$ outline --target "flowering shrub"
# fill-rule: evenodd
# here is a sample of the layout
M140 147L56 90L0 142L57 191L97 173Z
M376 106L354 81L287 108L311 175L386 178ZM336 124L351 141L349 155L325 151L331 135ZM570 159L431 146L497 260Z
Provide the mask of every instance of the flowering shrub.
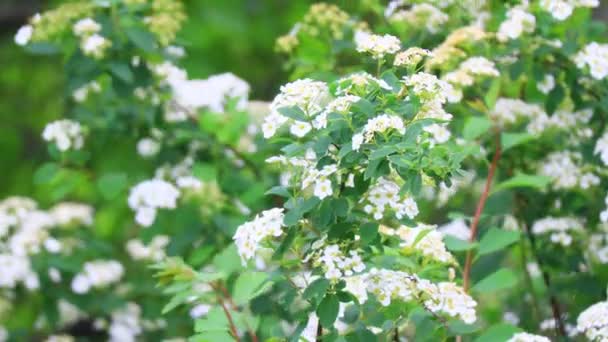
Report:
M280 183L267 192L284 200L238 227L234 240L245 269L227 291L240 299L230 304L211 297L209 315L197 322L195 340L253 340L281 336L306 340L396 340L405 337L417 340L542 341L572 339L601 341L608 337L601 309L606 297L606 224L608 217L605 199L606 62L603 39L604 25L590 21L590 9L599 5L599 1L395 1L384 8L373 1L359 4L351 14L328 3L313 5L300 23L277 41L276 50L285 55L295 81L282 85L262 125L264 137L281 146L281 153L266 160L281 171ZM212 284L227 275L202 273L189 277ZM173 274L173 286L195 286Z
M212 76L206 79L189 79L186 71L177 65L186 52L182 47L172 45L185 17L181 3L173 0L125 1L86 1L64 4L55 9L33 16L16 34L15 42L33 54L60 54L65 62L67 104L64 118L48 123L40 135L47 144L51 160L37 170L34 182L48 194L40 202L24 197L10 197L0 202L0 340L26 340L71 341L82 338L117 341L156 340L189 336L193 318L201 312L176 311L169 316L163 316L163 293L154 289L156 280L148 266L177 254L196 267L221 263L221 255L230 255L231 249L224 251L236 227L252 210L264 207L263 191L270 178L264 173L262 152L267 146L258 140L258 116L267 109L257 109L248 100L249 84L229 73ZM195 303L195 296L187 301Z

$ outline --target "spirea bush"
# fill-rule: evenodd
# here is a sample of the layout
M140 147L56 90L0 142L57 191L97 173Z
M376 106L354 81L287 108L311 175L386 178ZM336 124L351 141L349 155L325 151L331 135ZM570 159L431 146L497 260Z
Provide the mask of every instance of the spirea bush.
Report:
M367 1L350 4L348 11L331 4L315 4L276 44L293 79L277 88L278 95L260 111L247 101L248 84L228 74L193 81L176 65L184 50L171 44L185 16L176 1L120 1L69 4L34 18L16 34L15 41L34 53L61 53L66 62L69 117L49 124L41 134L54 161L41 166L34 181L48 188L54 200L87 201L91 206L64 202L40 211L30 199L13 198L2 201L4 229L2 257L11 277L1 283L9 318L23 300L42 308L26 329L22 321L7 324L11 338L69 333L65 305L78 309L75 321L89 323L94 331L116 340L187 336L193 341L608 341L608 196L607 192L608 140L608 49L605 26L590 19L598 0L483 1ZM122 160L140 160L129 172L104 167L116 140L132 146ZM105 231L107 224L125 226L120 234ZM145 261L152 263L157 289Z
M181 2L171 0L137 1L72 1L34 17L16 33L15 42L29 52L40 55L55 55L64 62L65 87L65 110L57 121L49 122L39 134L48 145L49 162L40 166L32 180L45 196L41 198L9 197L0 202L0 341L51 341L106 340L114 341L165 340L188 337L193 329L193 319L206 313L194 297L185 298L194 308L164 315L165 296L157 287L150 265L178 255L194 267L223 267L223 260L236 252L225 247L231 244L233 229L251 213L269 206L263 197L264 189L272 185L273 172L265 172L263 157L268 146L257 136L265 107L248 100L250 86L231 73L214 75L206 79L190 79L186 71L178 66L186 51L176 43L176 35L186 17Z
M606 307L606 239L606 81L605 26L590 20L591 8L599 6L599 1L392 1L386 6L372 1L352 4L350 13L331 4L316 4L286 35L277 39L276 51L284 55L295 80L281 86L261 127L265 139L281 147L280 153L266 160L281 172L280 183L267 192L282 199L279 206L262 211L236 229L233 239L244 267L238 276L202 271L197 282L236 277L231 291L240 300L226 303L210 296L210 315L196 322L194 340L253 340L269 338L315 341L429 340L512 341L607 340ZM194 283L174 279L173 288ZM262 268L256 260L260 256L266 260Z

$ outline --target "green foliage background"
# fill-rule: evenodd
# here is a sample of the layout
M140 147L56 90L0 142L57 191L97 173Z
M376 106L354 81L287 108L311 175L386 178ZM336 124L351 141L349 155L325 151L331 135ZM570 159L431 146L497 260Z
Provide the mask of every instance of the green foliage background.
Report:
M274 41L280 35L285 33L306 11L313 1L255 0L190 0L185 2L189 18L178 38L188 51L184 64L191 78L202 78L215 73L232 72L250 83L253 92L250 96L254 99L270 100L277 93L278 87L288 79L288 75L281 67L281 58L274 51ZM0 199L12 195L26 195L37 199L43 206L51 203L48 193L33 183L33 173L47 159L46 144L42 143L40 135L46 123L63 115L63 72L60 57L56 56L42 58L27 53L14 44L13 37L21 22L12 26L5 26L0 41L0 63L3 67L0 77L0 171ZM48 1L36 10L42 11L68 1ZM134 148L130 145L113 149L113 154L120 154L120 148ZM117 163L121 158L109 158L106 163ZM337 1L339 5L348 8L346 1ZM114 165L106 165L111 170Z

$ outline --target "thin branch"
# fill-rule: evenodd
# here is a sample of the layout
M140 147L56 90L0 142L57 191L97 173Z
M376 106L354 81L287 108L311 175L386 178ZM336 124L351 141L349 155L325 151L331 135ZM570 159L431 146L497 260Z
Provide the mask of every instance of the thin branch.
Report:
M237 307L228 291L224 285L220 283L218 286L223 294L225 298L232 307L233 307L236 311ZM247 328L248 332L249 335L253 342L258 342L259 340L256 334L251 328L247 322L245 320L245 324Z
M316 342L322 342L322 339L323 329L321 324L320 321L317 321L317 327L316 338Z
M486 201L488 197L497 166L502 152L500 138L500 131L495 128L495 152L491 163L483 192L478 202L475 214L471 226L469 242L476 242L478 227L481 215L485 206ZM463 287L466 292L470 285L470 276L472 264L473 254L471 250L469 250L466 255L466 259L463 277Z
M219 301L228 320L230 327L230 329L231 333L237 342L240 342L240 338L237 331L236 327L232 318L232 316L226 306L220 295L218 293L218 301Z

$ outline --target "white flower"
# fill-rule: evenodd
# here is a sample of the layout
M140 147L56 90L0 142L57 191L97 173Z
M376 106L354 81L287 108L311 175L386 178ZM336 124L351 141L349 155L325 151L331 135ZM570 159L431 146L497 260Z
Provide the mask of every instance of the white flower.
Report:
M399 22L403 22L413 27L417 28L421 26L425 27L430 33L437 33L449 19L448 15L433 5L426 3L414 3L410 9L397 11L388 18L392 21Z
M123 266L117 261L111 260L107 261L103 260L96 260L94 261L86 262L83 266L83 270L74 277L71 285L74 292L78 294L85 294L92 288L101 288L117 282L122 278L124 271Z
M574 57L574 61L578 68L584 69L587 65L592 77L598 80L604 79L608 74L608 44L600 44L596 42L593 42L588 45Z
M536 335L524 332L520 332L522 333L517 333L512 336L507 342L551 342L551 340L546 337L540 335Z
M137 144L137 151L139 155L145 158L147 158L157 155L160 150L160 143L154 139L150 138L144 138L140 140L139 140Z
M421 252L426 257L444 263L450 263L454 262L454 258L446 248L443 242L443 234L436 230L436 226L418 224L418 226L414 228L403 226L396 230L396 234L401 240L400 246L413 249ZM419 236L423 236L420 239Z
M75 23L73 27L73 31L75 35L79 37L83 37L91 35L98 33L101 29L101 25L95 21L91 18L84 18Z
M315 181L314 194L315 196L322 200L327 196L331 196L333 192L332 187L331 181L328 179L321 179L316 182Z
M400 187L395 183L384 178L379 178L376 183L377 184L372 185L364 197L361 201L367 203L364 207L364 211L369 214L373 214L374 218L379 220L383 218L386 209L391 209L394 211L396 219L400 219L407 215L412 220L418 213L418 208L416 203L413 198L406 196L401 199L400 192Z
M260 244L269 237L277 237L283 234L282 227L284 226L283 221L284 216L282 208L276 208L264 211L255 217L253 221L246 222L238 227L233 238L237 247L238 253L244 263L255 256L256 252L261 248Z
M353 135L352 140L352 149L355 151L359 151L360 148L364 140L364 138L363 134L358 133L358 134Z
M87 98L90 93L92 92L96 93L100 93L101 91L101 87L98 82L94 81L92 81L76 89L72 94L73 99L77 102L80 103L84 102Z
M445 235L448 235L464 241L468 241L470 236L470 228L468 227L463 219L457 219L449 223L439 227L438 230Z
M92 207L88 205L78 203L66 202L58 204L51 208L49 212L56 224L60 226L81 225L89 226L93 224L93 219L94 211Z
M77 122L65 119L52 122L45 126L42 136L45 141L54 142L60 151L66 151L70 149L79 149L84 145L83 131L81 125Z
M291 125L290 129L290 133L299 138L304 137L312 128L312 127L309 123L300 121L296 121Z
M23 46L28 44L33 34L33 26L29 25L24 25L18 30L14 38L15 43L20 46Z
M158 261L162 260L165 256L164 248L168 245L170 241L168 236L164 235L157 235L151 240L147 246L140 240L136 239L129 240L126 245L126 250L133 260L139 260Z
M556 19L562 21L566 19L571 16L573 12L576 7L595 7L599 6L599 0L541 0L540 3L541 8L548 12Z
M608 302L604 301L592 305L580 314L577 320L577 328L580 332L585 334L590 341L606 341L608 338Z
M594 150L594 154L599 155L604 165L608 166L608 131L606 131L596 142L595 148Z
M555 85L555 79L553 75L549 74L546 74L542 82L537 83L537 87L543 94L547 94L552 90L554 89Z
M521 6L517 6L508 10L507 14L507 18L499 27L497 34L497 39L502 42L505 42L509 40L516 39L524 33L530 33L534 31L536 24L536 18L531 14L527 12L525 7Z
M292 125L290 130L292 134L301 137L307 134L311 127L309 123L294 120L284 116L280 113L279 109L289 107L298 107L308 118L312 119L313 126L318 129L326 127L326 117L316 118L322 115L322 111L330 100L329 90L327 86L324 82L316 81L309 79L301 79L281 86L280 93L275 97L270 106L270 114L266 116L262 125L262 130L265 138L269 138L275 135L279 127L289 121Z
M112 44L109 40L98 34L94 34L82 39L80 47L83 53L88 56L96 58L102 58L106 49Z
M168 209L174 209L181 192L173 185L165 181L158 179L154 179L141 182L131 189L128 199L128 203L130 208L136 211L136 221L143 226L146 227L150 225L154 222L156 214L156 210L161 208Z
M402 52L396 53L394 61L394 66L404 66L406 67L415 66L422 61L423 57L432 56L432 52L428 50L416 47L412 47Z
M449 89L449 84L445 81L438 79L435 75L423 72L420 72L413 75L403 77L403 82L406 86L411 87L414 94L419 97L422 103L432 102L436 101L440 103L445 103L447 98L447 93Z
M401 46L400 40L396 37L388 34L382 35L377 35L362 31L357 31L354 36L357 51L371 54L374 59L381 59L389 54L393 54L400 50Z

